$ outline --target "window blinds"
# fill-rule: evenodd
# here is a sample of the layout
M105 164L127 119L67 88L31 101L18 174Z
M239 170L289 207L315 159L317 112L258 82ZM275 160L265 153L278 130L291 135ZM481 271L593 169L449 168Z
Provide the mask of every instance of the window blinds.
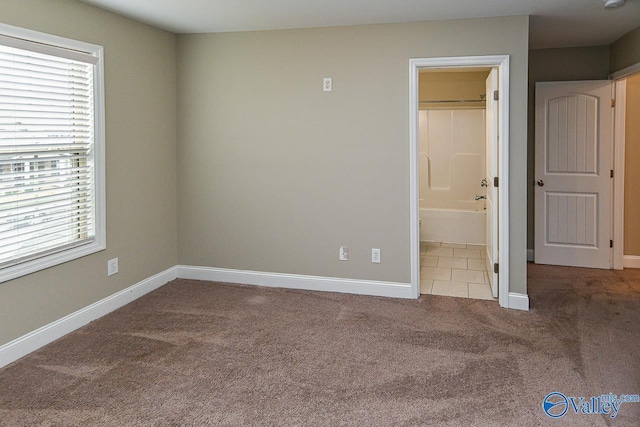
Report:
M74 50L70 55L45 54L41 45L35 44L39 49L22 49L0 39L0 267L14 264L93 241L95 234L95 218L93 156L94 140L93 57L85 62Z

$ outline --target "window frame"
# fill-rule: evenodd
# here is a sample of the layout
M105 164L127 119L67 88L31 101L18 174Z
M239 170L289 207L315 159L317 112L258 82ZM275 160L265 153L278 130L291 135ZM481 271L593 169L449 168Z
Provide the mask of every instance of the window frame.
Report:
M39 257L26 260L20 263L0 268L0 283L20 277L77 259L106 249L106 186L105 171L106 167L105 148L105 107L104 84L104 50L102 46L0 23L0 36L21 40L33 44L34 51L56 56L55 50L75 51L95 57L97 63L93 65L94 116L93 167L93 180L95 223L95 236L91 242L69 248L61 247L56 252L46 253Z

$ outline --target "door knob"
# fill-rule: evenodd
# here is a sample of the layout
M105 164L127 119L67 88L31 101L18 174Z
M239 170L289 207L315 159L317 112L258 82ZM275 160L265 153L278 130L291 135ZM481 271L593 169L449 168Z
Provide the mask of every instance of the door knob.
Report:
M544 184L543 180L539 179L537 182L537 185L541 187L545 186L544 185Z

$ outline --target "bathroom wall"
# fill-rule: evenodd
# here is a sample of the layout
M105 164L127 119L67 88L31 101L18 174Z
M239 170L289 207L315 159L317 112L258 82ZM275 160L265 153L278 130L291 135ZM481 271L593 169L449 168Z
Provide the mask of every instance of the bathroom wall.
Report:
M452 105L448 103L441 104L435 103L427 103L427 101L434 100L479 100L485 93L485 85L489 70L459 71L448 70L444 71L433 71L428 69L420 70L419 79L419 93L420 109L448 108ZM479 103L460 103L455 106L465 106L476 107L483 105Z
M471 101L484 99L486 95L486 79L490 69L463 71L454 69L438 71L427 69L422 69L419 76L420 128L419 138L420 146L420 207L431 209L447 209L480 210L484 209L484 201L474 201L475 194L485 194L480 184L485 175L485 127L484 102L457 102L461 100Z
M486 195L485 190L480 184L485 175L485 109L450 108L449 109L423 110L419 111L420 177L420 208L466 210L483 210L485 205L484 200L476 201L475 195Z

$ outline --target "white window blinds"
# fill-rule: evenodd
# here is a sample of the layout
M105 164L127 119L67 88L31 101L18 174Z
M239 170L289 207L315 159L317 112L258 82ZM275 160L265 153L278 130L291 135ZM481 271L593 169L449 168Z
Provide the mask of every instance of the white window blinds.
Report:
M24 49L17 47L24 41L17 39L13 45L0 39L0 267L8 266L80 245L92 242L95 236L94 123L93 57L89 56L86 62L77 52L69 50L69 55L58 55L56 50L64 53L64 49L57 48L50 54L42 53L41 45L33 44L40 49Z

